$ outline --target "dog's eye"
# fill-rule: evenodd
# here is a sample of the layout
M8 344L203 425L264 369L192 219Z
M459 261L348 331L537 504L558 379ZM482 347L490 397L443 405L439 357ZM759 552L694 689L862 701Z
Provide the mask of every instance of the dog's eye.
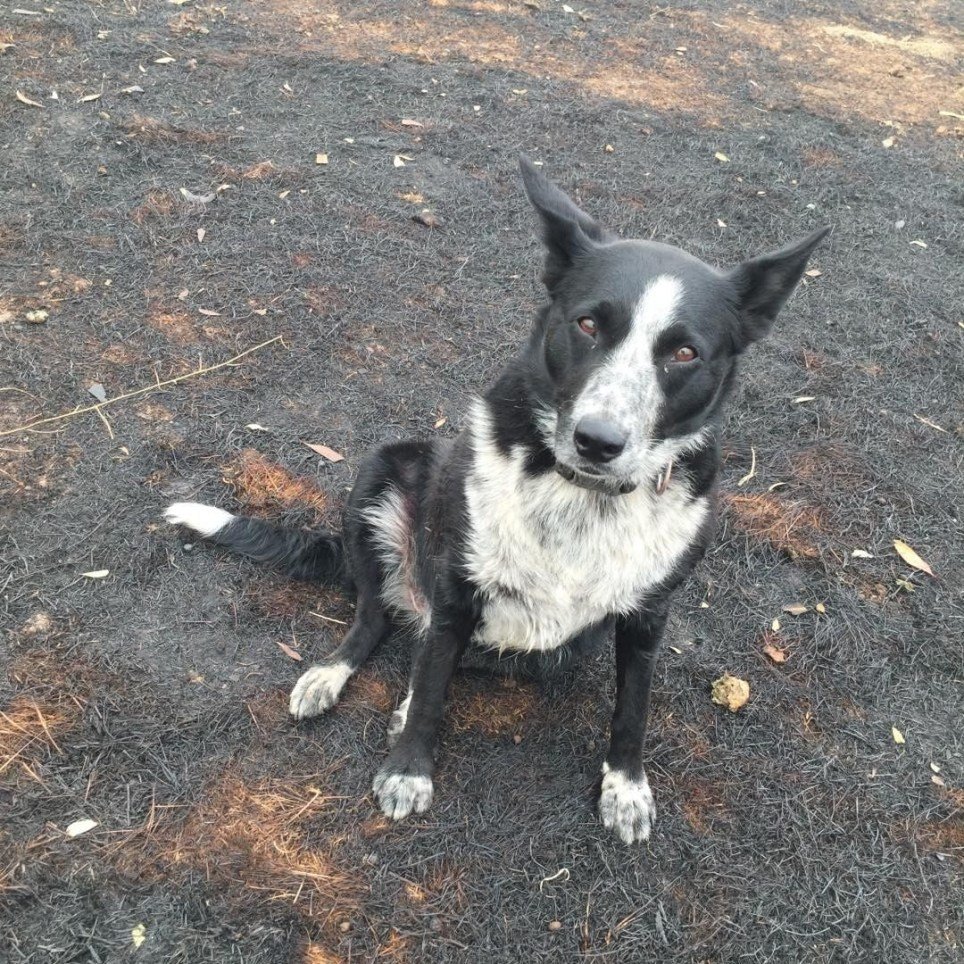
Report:
M699 356L695 348L689 345L678 348L673 356L673 360L676 362L684 363L693 361Z
M577 323L579 327L585 334L595 338L598 333L598 326L595 320L587 316L578 318Z

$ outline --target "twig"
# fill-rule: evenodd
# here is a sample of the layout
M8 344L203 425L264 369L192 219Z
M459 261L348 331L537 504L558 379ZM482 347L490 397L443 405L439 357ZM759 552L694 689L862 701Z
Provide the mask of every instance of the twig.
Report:
M750 471L738 481L737 486L741 487L746 483L756 476L756 457L755 448L751 446L751 464Z
M254 346L227 360L206 368L202 367L188 373L150 385L140 389L111 398L93 405L77 408L69 412L35 421L12 429L0 431L0 437L16 434L20 432L32 430L37 426L60 421L94 411L103 418L100 411L106 406L151 392L232 365L241 359L274 343L282 340L283 335L278 335L273 338L258 345Z

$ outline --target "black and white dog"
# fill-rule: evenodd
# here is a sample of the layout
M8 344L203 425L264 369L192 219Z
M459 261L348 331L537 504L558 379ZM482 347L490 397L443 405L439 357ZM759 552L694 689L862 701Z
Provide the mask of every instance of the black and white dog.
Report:
M467 646L481 647L507 655L574 648L615 624L616 700L599 801L601 820L627 843L647 839L656 812L642 759L651 679L671 596L702 554L712 535L722 407L734 383L739 355L769 329L827 230L723 272L672 246L649 241L622 240L589 217L527 160L521 161L525 188L542 221L549 300L539 313L527 343L472 411L466 428L452 441L411 441L379 447L361 466L345 514L343 534L291 532L194 502L171 505L165 517L229 549L284 569L294 577L346 584L357 592L357 617L343 641L325 661L305 671L290 695L290 713L301 720L333 707L347 682L401 616L418 630L409 688L388 726L392 749L373 782L383 812L395 820L428 809L433 795L434 752L449 680Z

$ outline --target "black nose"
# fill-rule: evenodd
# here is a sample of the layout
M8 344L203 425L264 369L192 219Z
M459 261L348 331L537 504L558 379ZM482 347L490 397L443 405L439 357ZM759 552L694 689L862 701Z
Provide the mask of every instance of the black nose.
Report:
M610 462L622 453L626 445L627 435L618 425L601 418L588 416L580 419L575 428L574 439L577 451L583 457L595 463L603 463Z

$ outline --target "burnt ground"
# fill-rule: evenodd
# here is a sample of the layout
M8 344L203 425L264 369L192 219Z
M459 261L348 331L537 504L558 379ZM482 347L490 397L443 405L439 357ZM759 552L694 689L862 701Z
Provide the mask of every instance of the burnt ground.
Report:
M0 960L14 962L655 961L960 961L964 939L962 483L962 150L961 25L952 2L677 3L581 2L391 2L26 0L0 14L0 479L3 531L0 753ZM675 242L716 263L733 262L829 222L835 231L769 341L752 352L730 414L720 539L683 594L656 684L649 755L660 820L647 847L624 849L595 822L593 798L612 701L612 668L602 656L577 678L544 683L461 676L442 739L436 803L428 815L389 827L368 793L407 664L404 638L386 645L327 719L296 727L285 716L286 692L301 670L279 643L310 659L336 645L350 604L198 547L158 523L165 502L192 497L298 524L333 523L360 456L382 439L456 432L468 402L518 346L541 295L535 226L515 172L520 150L539 160L595 214L623 232ZM238 364L29 431L17 427L92 403L92 383L112 397L215 364L278 336ZM726 671L750 681L750 703L735 715L710 702L710 683ZM934 579L904 563L892 549L904 539L935 569ZM332 465L301 444L326 443L346 456ZM73 839L64 828L85 817L99 826Z

